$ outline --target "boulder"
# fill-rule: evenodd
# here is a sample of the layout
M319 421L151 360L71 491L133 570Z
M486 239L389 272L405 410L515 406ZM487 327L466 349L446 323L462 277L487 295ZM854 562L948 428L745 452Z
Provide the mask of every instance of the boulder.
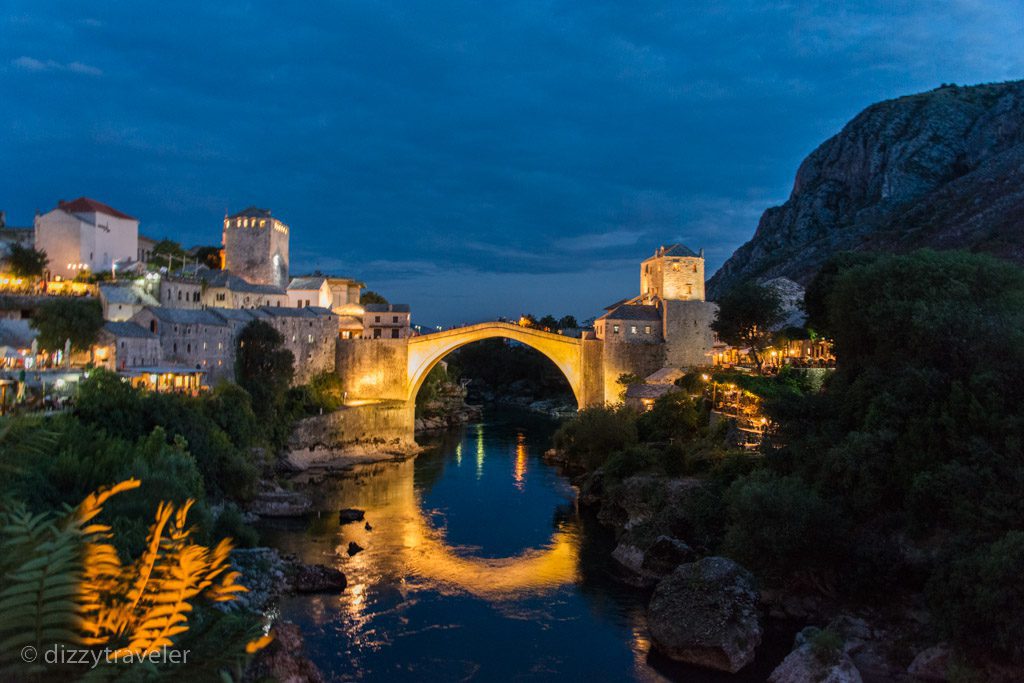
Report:
M293 590L298 593L338 593L345 589L347 583L345 575L335 568L319 564L300 564L296 568L292 581Z
M278 622L272 629L273 640L256 654L244 673L243 682L252 682L270 680L282 683L321 683L325 680L323 674L305 653L304 641L298 626L289 622Z
M623 578L626 583L642 586L652 586L669 574L679 565L697 559L694 551L684 542L666 535L659 536L645 548L643 542L636 539L636 534L625 532L612 553L613 559L630 572L629 576Z
M312 504L308 496L300 492L294 491L288 491L278 488L279 489L260 492L250 506L250 512L265 517L300 517L310 511Z
M751 574L733 561L722 557L709 557L696 562L680 565L657 585L648 608L648 624L653 644L668 657L701 667L734 673L753 661L755 648L761 643L762 629L757 608L758 597Z
M812 643L804 643L793 650L771 674L768 679L769 683L805 683L812 681L819 683L862 683L861 675L849 657L840 650L825 656L818 656Z
M364 520L365 511L359 509L349 508L339 510L339 524L346 524Z
M352 556L364 550L364 548L359 545L354 541L350 541L348 545L347 551L349 556Z
M938 681L943 682L949 680L950 655L950 647L945 644L939 644L928 648L918 653L906 671L917 680L928 681Z
M679 565L696 560L696 554L684 541L665 535L660 535L644 554L641 569L643 575L660 579L674 571Z

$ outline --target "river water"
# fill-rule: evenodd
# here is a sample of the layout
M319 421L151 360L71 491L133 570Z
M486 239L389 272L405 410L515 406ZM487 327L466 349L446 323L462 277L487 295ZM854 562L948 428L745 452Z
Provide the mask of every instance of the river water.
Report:
M542 459L557 423L529 413L503 411L486 415L484 420L433 438L433 448L412 461L364 466L349 476L329 479L310 490L319 512L302 521L279 522L263 528L264 541L303 560L337 566L347 575L348 587L341 595L294 596L281 603L281 616L300 625L311 657L330 680L406 681L579 680L602 681L763 681L786 650L790 634L762 647L771 653L735 677L692 669L651 654L644 613L649 594L616 581L610 533L576 507L576 492L559 470ZM339 525L337 511L348 506L365 510L370 530L361 523ZM351 557L347 551L351 540L365 549Z

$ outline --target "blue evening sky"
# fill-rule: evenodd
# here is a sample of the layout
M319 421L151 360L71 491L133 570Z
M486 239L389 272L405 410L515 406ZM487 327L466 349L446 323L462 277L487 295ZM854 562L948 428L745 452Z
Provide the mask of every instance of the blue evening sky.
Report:
M876 101L953 82L966 84L1024 77L1024 11L1019 0L937 2L557 2L344 2L69 2L6 0L0 7L0 205L13 225L29 225L36 210L85 194L141 218L141 232L191 245L218 243L222 215L253 204L268 208L292 226L292 272L323 270L359 278L392 299L413 305L414 321L448 324L530 312L591 317L605 304L637 292L637 263L660 243L679 241L706 250L709 274L752 234L762 210L785 200L799 161L864 107Z

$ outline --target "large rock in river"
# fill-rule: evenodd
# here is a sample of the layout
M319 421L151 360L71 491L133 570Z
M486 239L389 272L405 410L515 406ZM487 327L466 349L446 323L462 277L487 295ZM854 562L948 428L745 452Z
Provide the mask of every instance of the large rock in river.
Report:
M762 629L757 607L758 597L751 574L733 561L722 557L709 557L696 562L681 565L657 585L648 608L648 624L653 643L664 654L674 659L702 667L734 673L753 661L755 648L761 643Z
M848 655L841 651L833 653L829 659L816 653L812 644L808 643L795 648L772 673L769 678L769 683L805 683L812 681L819 683L862 683L862 677Z

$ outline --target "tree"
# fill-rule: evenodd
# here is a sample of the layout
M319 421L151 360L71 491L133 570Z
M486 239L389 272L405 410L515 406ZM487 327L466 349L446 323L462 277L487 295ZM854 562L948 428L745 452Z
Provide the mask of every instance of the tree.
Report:
M770 345L772 337L772 328L782 321L784 315L780 296L774 288L764 286L752 281L747 281L731 289L720 299L718 312L711 326L721 340L731 345L749 347L751 357L760 373L763 365L762 351Z
M386 305L390 302L385 297L378 293L371 290L366 290L361 294L360 301L361 304L382 304Z
M16 243L11 243L7 260L11 273L17 277L28 278L38 277L42 275L48 263L48 258L45 252L30 247L26 247Z
M284 339L276 329L262 320L255 320L248 323L239 334L235 367L237 381L252 397L253 410L261 421L274 420L277 406L283 402L294 376L294 357L291 351L283 347Z
M549 314L544 316L537 321L537 327L550 331L556 331L558 328L558 320L551 315Z
M203 246L195 248L195 256L200 265L204 265L213 270L219 270L221 267L221 251L220 247L214 246Z
M174 263L182 263L185 256L185 252L179 243L165 237L153 247L151 260L161 265L165 265L169 268L173 268Z
M557 325L558 329L565 329L578 328L579 326L575 317L571 315L566 315L558 320Z
M876 257L872 254L859 252L839 252L831 257L821 268L806 288L803 303L803 308L807 315L805 324L808 329L820 334L831 336L830 323L828 317L828 300L838 276L844 271L851 268L869 263Z
M33 319L33 325L39 333L39 341L42 348L51 351L63 350L66 340L70 339L72 348L81 351L88 351L95 344L100 330L104 322L100 303L95 300L76 299L60 297L48 302L40 307Z

